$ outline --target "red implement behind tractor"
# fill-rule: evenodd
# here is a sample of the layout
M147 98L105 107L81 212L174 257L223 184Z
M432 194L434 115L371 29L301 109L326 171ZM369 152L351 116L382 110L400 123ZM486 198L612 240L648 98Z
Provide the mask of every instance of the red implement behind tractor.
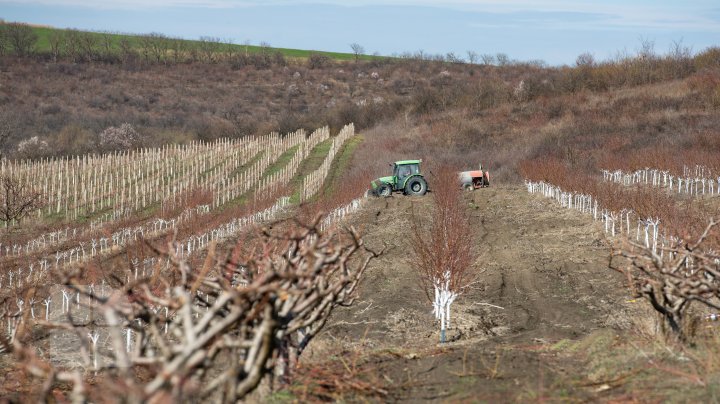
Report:
M478 189L484 187L488 187L490 184L490 177L489 172L482 169L482 165L480 165L479 170L459 172L459 180L462 187L467 190L471 190Z

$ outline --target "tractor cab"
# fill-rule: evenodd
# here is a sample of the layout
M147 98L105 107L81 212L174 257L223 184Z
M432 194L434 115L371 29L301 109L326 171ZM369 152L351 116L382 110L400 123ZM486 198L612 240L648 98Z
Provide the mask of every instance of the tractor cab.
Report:
M406 179L413 175L420 174L420 161L401 161L392 164L393 166L393 176L398 180L395 182L399 183L404 184Z
M421 160L404 160L389 164L392 166L392 176L382 177L371 182L373 195L388 197L394 192L402 191L405 195L424 195L427 191L427 183L421 171L420 166Z

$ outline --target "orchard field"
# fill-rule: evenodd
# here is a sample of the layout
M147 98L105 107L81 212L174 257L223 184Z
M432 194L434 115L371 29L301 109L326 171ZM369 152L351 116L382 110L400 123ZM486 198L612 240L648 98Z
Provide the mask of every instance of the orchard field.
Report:
M713 48L693 53L679 45L662 55L643 42L640 52L601 62L582 54L574 67L518 62L499 54L479 61L418 55L381 59L278 59L269 64L238 63L236 54L217 47L207 60L174 59L172 48L144 58L143 38L136 38L128 60L54 53L47 43L27 54L8 51L0 56L0 138L3 155L0 165L0 396L20 401L198 401L614 401L716 401L720 356L716 320L720 311L720 214L720 50ZM388 162L419 158L431 192L423 196L374 197L367 192L372 179L389 174ZM480 162L491 171L491 187L462 192L456 172L475 169Z

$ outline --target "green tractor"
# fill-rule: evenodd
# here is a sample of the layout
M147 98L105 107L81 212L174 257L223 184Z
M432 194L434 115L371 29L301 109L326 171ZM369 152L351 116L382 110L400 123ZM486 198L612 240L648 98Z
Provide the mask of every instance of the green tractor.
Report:
M394 192L398 192L402 191L405 195L424 195L428 189L427 183L423 175L420 170L420 164L422 160L404 160L390 164L393 168L393 175L379 178L371 182L372 187L371 192L376 196L388 197Z

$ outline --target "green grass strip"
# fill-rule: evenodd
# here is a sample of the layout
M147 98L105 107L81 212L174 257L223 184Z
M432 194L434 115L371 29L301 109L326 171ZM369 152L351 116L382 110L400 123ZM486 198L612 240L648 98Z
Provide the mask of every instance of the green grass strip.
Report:
M361 135L356 135L347 140L341 148L331 165L328 175L325 181L326 187L325 185L317 195L330 196L336 192L337 188L343 186L340 182L343 174L349 165L351 158L356 148L364 141L364 137Z
M303 184L306 176L319 168L328 154L334 138L331 137L315 146L306 159L303 160L300 165L297 173L290 182L290 186L294 191L290 199L290 203L299 203Z
M296 49L288 48L269 48L253 45L222 43L213 43L213 51L217 53L250 54L258 54L265 51L280 52L284 57L305 59L314 54L319 54L338 61L350 61L355 60L355 55L351 53ZM122 41L126 42L133 50L138 51L142 49L142 34L105 33L86 31L76 31L84 35L88 34L94 39L96 50L104 49L108 45L111 52L120 52ZM39 27L33 26L32 28L38 37L35 49L39 52L51 52L50 36L54 34L62 34L71 30L48 27ZM185 39L181 39L183 52L187 52L191 49L200 49L204 41ZM367 61L388 58L383 56L365 55L360 55L358 59ZM176 40L173 38L165 38L169 40Z
M263 174L263 179L268 177L284 169L290 162L294 156L297 150L301 146L297 145L292 147L278 157L278 159L267 168Z

